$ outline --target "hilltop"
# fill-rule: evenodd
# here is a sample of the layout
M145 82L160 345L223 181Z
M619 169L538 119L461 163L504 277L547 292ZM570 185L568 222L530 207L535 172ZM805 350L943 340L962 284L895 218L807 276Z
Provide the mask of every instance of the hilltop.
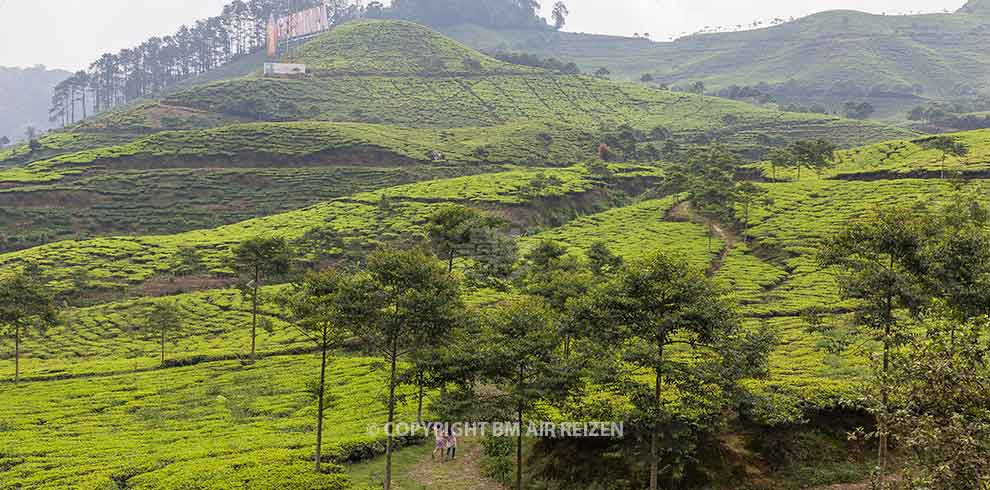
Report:
M406 21L360 20L348 23L323 34L300 48L292 57L291 61L307 64L307 68L321 75L373 75L394 74L427 76L445 74L472 75L490 75L502 73L532 73L538 70L502 62L471 49L422 25Z

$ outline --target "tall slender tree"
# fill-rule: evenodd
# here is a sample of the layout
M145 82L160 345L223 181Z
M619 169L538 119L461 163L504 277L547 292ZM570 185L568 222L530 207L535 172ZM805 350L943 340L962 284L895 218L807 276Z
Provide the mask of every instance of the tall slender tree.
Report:
M877 413L878 471L881 480L886 475L888 460L888 442L889 392L883 379L890 373L892 351L902 339L900 328L904 326L898 313L906 310L914 312L928 303L928 296L917 280L917 272L924 269L922 234L915 210L903 208L879 209L875 214L852 224L825 242L819 259L821 266L838 271L838 284L843 297L857 302L854 317L855 326L868 329L881 347L879 366L881 380L880 407Z
M268 278L285 274L289 271L291 256L291 249L285 239L280 237L267 238L263 237L255 237L240 244L233 251L232 259L234 268L249 281L245 284L251 292L252 314L251 347L251 358L255 358L258 320L259 291L264 281Z
M21 346L23 338L30 330L43 331L57 322L57 311L52 297L40 283L39 279L32 274L26 273L21 273L0 281L0 332L4 333L14 339L15 347L14 355L15 361L15 370L14 377L15 383L20 382L20 368Z
M739 340L739 325L732 306L717 287L701 271L693 269L682 259L657 252L644 259L629 263L614 279L592 293L592 299L584 301L583 317L597 325L593 332L604 342L622 351L623 360L652 375L653 386L650 394L636 399L644 416L649 420L649 489L657 490L661 474L661 434L665 434L664 425L673 416L664 393L668 384L675 384L680 392L710 392L712 387L742 377L741 370L756 367L743 363L731 369L723 368L732 360L744 359L751 360L765 356L766 345ZM697 361L708 357L718 368L708 372L708 384L702 383ZM670 352L674 346L689 350L693 355L674 357ZM741 355L729 352L736 350L742 351L753 348L751 354Z
M485 317L485 343L490 349L486 356L488 377L503 389L516 416L516 490L523 490L523 453L524 417L539 401L565 396L569 391L569 387L577 383L576 370L572 368L562 356L557 331L559 316L545 301L534 297L523 297L487 310Z
M289 312L288 320L291 324L318 347L321 357L317 396L316 447L314 457L315 471L321 472L323 435L326 406L326 387L328 359L333 349L337 348L352 332L352 326L356 320L356 315L361 314L360 306L365 298L375 293L370 282L366 280L362 281L339 271L331 269L323 272L307 274L303 279L293 284L292 289L278 300Z
M167 337L169 333L173 333L181 329L184 325L179 311L175 304L169 302L162 301L154 303L145 320L145 328L154 332L160 337L160 362L163 367L166 361L166 349Z
M424 348L428 348L450 334L462 317L462 305L459 285L443 264L422 249L404 251L387 249L369 255L365 280L369 281L374 294L365 294L358 309L356 329L366 342L380 353L388 366L388 375L386 463L384 489L390 490L392 481L392 457L394 449L394 429L399 364L401 360Z

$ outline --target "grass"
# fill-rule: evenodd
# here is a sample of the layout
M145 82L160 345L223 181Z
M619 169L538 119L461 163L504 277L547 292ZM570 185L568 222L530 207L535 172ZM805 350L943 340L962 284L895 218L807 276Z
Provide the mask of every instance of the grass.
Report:
M342 472L318 475L311 471L316 406L309 387L318 372L319 361L316 355L267 358L247 367L237 362L221 362L152 372L83 379L0 386L4 405L0 415L0 468L4 468L0 489L30 489L91 490L124 487L137 490L241 489L246 481L254 489L344 490L352 487ZM385 410L379 396L384 382L376 360L370 358L337 358L328 371L332 404L328 413L324 458L342 463L382 453L382 434L368 432L368 427L385 423ZM403 405L398 420L413 421L415 408Z
M0 168L23 164L31 161L51 158L59 155L126 143L141 136L137 134L128 134L76 132L52 132L38 139L39 148L32 151L27 144L16 145L0 150Z
M876 15L846 10L837 10L817 14L777 26L740 32L687 36L672 42L652 42L646 39L577 33L487 29L476 26L456 26L445 29L446 34L473 46L486 49L506 48L577 62L586 73L605 67L618 77L635 81L648 72L664 83L685 86L700 79L712 90L732 85L785 84L792 80L799 86L808 86L817 94L831 94L835 80L849 81L867 92L873 87L882 87L881 93L894 92L912 95L918 87L926 97L950 97L955 87L978 86L984 79L989 60L982 49L983 38L973 34L986 20L986 15ZM868 101L883 104L886 97L871 97L864 93L861 97L847 96L846 100ZM906 113L917 101L904 97L899 113ZM804 99L803 105L810 105L818 95Z
M302 119L341 122L360 122L419 127L444 128L494 126L513 121L551 118L560 122L587 128L609 125L628 124L648 132L659 125L686 139L699 138L709 132L728 143L755 146L759 133L771 133L786 140L826 136L851 146L912 135L907 131L874 123L848 120L832 116L786 113L729 100L653 89L637 84L613 82L592 76L528 75L496 75L479 78L447 77L395 77L373 76L298 79L237 79L198 87L172 95L165 101L169 104L235 116L278 121Z
M713 240L712 252L708 252L708 236L705 227L689 222L678 222L667 220L665 214L676 204L673 197L643 201L643 202L594 214L575 220L563 226L525 237L520 240L520 249L522 253L544 240L556 241L565 245L572 254L582 256L596 241L603 241L613 252L627 260L635 259L660 250L681 255L689 259L695 267L706 268L722 246L721 240Z

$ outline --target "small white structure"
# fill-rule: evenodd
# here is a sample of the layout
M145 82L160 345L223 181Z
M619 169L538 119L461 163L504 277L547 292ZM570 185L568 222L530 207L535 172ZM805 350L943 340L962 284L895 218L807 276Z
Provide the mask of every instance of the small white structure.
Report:
M265 76L301 76L306 74L307 68L305 64L277 63L264 63L264 72Z

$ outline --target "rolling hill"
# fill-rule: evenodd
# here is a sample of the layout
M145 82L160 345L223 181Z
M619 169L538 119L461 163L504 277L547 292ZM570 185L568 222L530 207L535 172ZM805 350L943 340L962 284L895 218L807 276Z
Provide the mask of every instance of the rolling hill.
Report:
M711 91L733 86L767 85L763 89L785 100L809 106L819 102L838 113L847 100L868 100L884 110L882 116L903 116L906 110L928 99L941 99L985 93L990 89L990 58L984 48L990 41L989 10L984 0L974 0L955 13L897 16L874 15L850 10L824 12L768 28L738 32L693 35L670 42L570 33L552 33L533 31L497 31L474 26L458 26L446 29L445 33L478 48L519 50L576 62L587 72L603 67L624 78L638 80L642 74L651 73L659 82L683 86L703 80Z
M627 126L637 133L637 148L654 147L661 157L671 158L682 149L717 141L743 152L759 154L764 143L825 137L850 146L911 136L909 131L877 124L821 115L787 113L719 98L672 92L585 76L564 75L498 61L422 26L405 21L365 21L350 22L303 45L294 56L315 70L304 78L266 78L255 74L204 83L97 115L68 129L45 136L34 150L22 145L0 152L0 160L9 167L0 171L0 201L7 206L0 219L8 227L0 247L12 251L61 239L132 234L166 234L222 225L312 205L354 191L416 180L502 170L503 165L565 167L597 158L594 151L607 135ZM310 179L305 189L320 189L291 199L272 200L301 180ZM339 179L336 186L321 186L330 179ZM227 203L213 203L229 191ZM150 190L156 199L142 198Z

